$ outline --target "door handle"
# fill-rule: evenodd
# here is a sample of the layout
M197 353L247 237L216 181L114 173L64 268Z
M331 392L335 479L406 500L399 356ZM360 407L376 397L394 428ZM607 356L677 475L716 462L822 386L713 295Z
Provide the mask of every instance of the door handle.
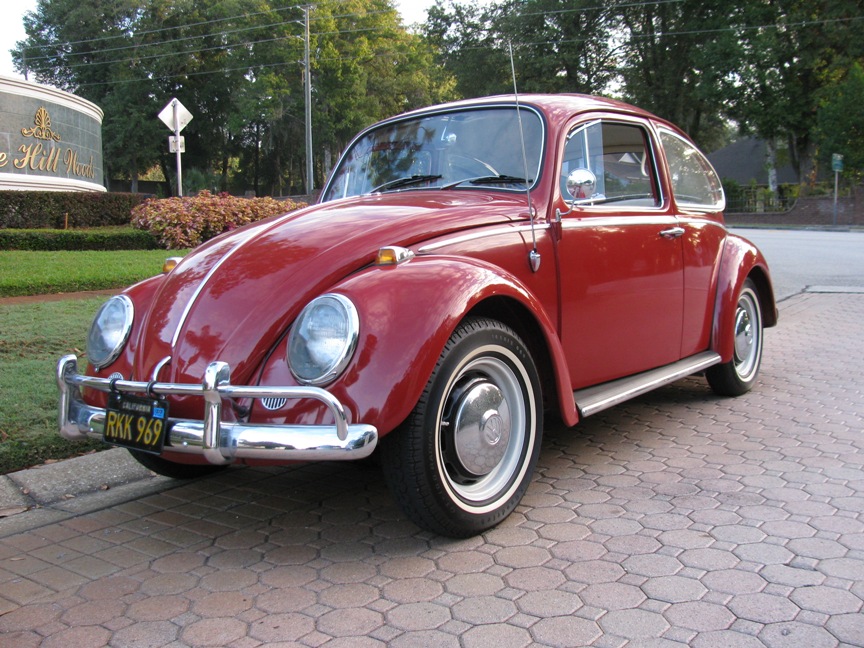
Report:
M660 232L660 236L661 236L667 239L675 239L681 237L685 233L685 229L681 227L674 227Z

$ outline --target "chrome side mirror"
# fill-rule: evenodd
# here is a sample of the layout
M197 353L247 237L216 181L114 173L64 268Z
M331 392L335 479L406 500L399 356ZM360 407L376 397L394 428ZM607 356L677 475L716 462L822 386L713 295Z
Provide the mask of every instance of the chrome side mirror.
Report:
M566 178L565 187L571 198L565 197L565 201L570 205L570 209L566 213L556 209L556 216L559 221L562 216L571 213L576 206L587 204L592 204L596 197L596 188L597 182L596 175L590 170L586 168L577 168L570 172Z
M584 201L590 201L596 192L597 179L595 174L587 168L577 168L570 172L566 180L566 188L572 199L573 204L577 204Z

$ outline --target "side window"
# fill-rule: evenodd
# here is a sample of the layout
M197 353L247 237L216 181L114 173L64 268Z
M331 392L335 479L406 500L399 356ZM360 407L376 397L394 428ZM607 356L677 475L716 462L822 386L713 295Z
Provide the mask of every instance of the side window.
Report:
M725 199L721 183L716 173L706 158L690 143L674 133L663 130L660 135L668 163L673 192L679 205L689 206L720 211L725 208Z
M598 120L578 127L568 134L560 177L562 194L566 199L587 200L592 204L618 203L628 205L653 207L661 204L648 137L644 129L636 125L602 121ZM586 169L596 177L595 187L583 185L577 188L567 186L567 179L573 170Z

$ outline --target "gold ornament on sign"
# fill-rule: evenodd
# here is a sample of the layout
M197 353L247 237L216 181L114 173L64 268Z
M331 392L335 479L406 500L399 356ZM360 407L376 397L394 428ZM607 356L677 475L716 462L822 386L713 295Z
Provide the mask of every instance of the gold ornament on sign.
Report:
M23 136L46 140L52 140L58 143L61 139L59 134L52 131L50 117L48 112L44 107L40 107L35 113L34 122L35 126L32 128L22 128L21 132Z

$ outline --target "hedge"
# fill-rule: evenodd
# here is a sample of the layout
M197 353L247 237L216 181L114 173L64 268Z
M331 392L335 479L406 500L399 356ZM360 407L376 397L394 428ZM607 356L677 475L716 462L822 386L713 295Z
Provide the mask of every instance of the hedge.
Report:
M107 226L129 224L132 209L143 202L148 197L141 194L104 192L4 191L0 191L0 230L8 228L29 229L51 228L58 229Z
M160 247L150 233L130 228L119 228L113 227L100 230L65 230L43 229L34 230L0 229L0 250L48 251L123 250L145 250L156 249Z

